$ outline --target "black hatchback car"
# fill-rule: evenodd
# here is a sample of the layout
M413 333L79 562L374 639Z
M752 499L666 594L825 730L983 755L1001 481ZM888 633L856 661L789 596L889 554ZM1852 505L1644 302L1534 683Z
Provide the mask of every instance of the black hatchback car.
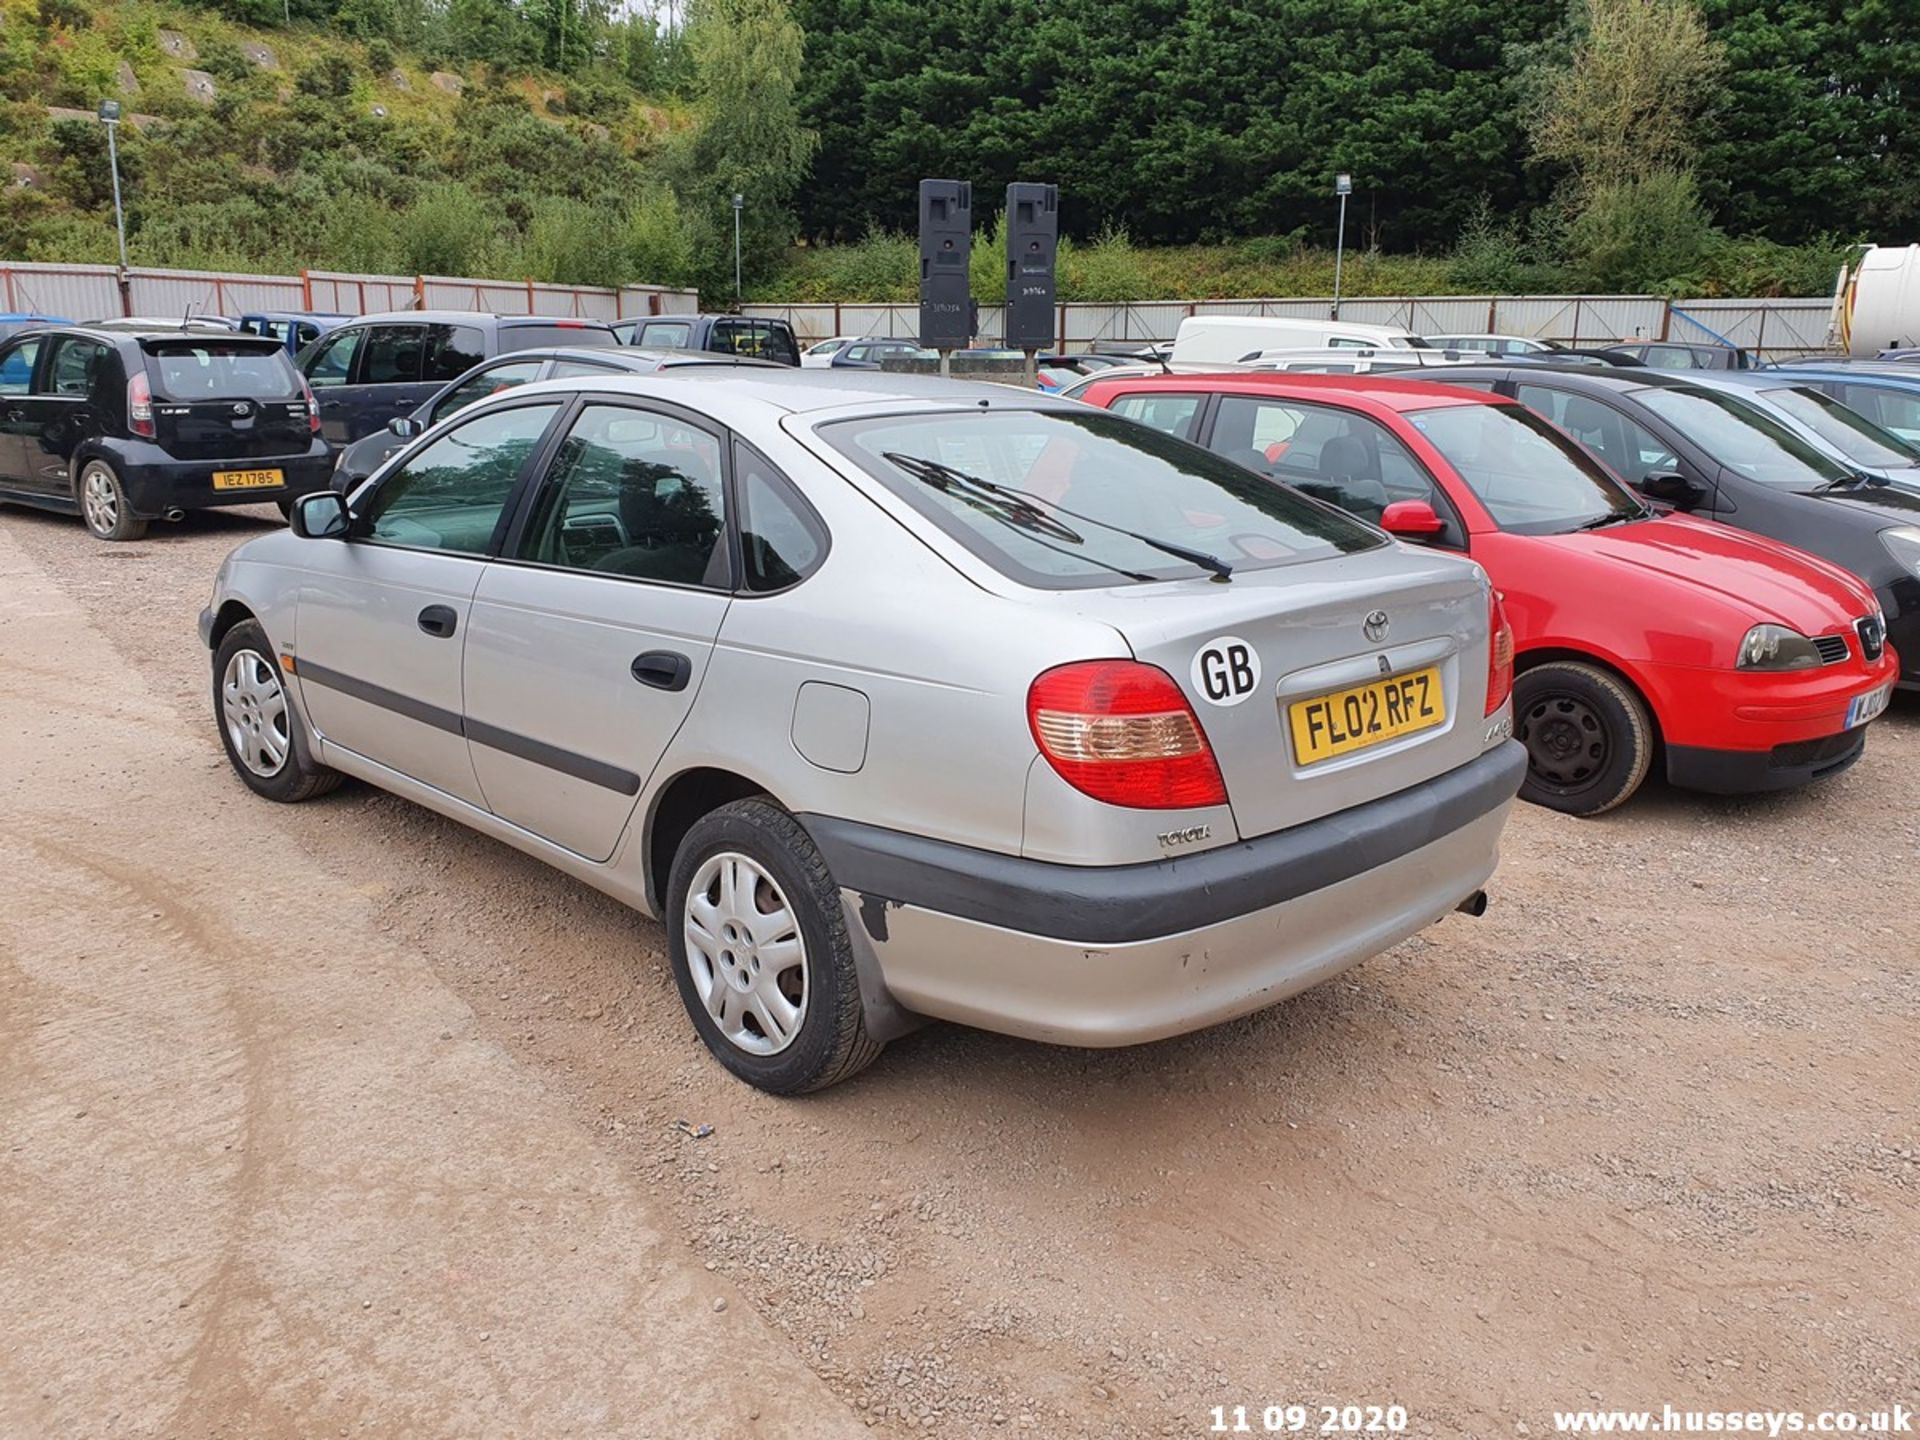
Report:
M1920 489L1867 476L1832 459L1733 394L1694 383L1687 376L1644 369L1563 370L1546 367L1458 366L1401 376L1486 390L1516 398L1578 440L1648 499L1797 546L1856 574L1873 589L1886 617L1886 635L1899 653L1901 689L1920 688Z
M768 361L702 352L644 350L627 347L588 349L561 347L509 353L483 363L443 387L409 415L396 417L385 426L341 451L335 462L332 486L343 493L350 491L413 438L467 406L497 392L536 380L720 366L773 368Z
M326 488L331 461L310 391L280 344L268 338L185 329L97 330L79 326L30 330L0 345L0 500L81 515L93 535L106 540L137 540L153 518L176 518L187 510L274 501L286 509L301 494Z
M383 428L393 417L407 415L447 383L482 361L503 353L555 346L612 347L620 343L611 326L594 321L538 315L498 315L464 312L403 311L362 316L327 333L302 350L297 361L319 400L323 432L332 446L345 446Z

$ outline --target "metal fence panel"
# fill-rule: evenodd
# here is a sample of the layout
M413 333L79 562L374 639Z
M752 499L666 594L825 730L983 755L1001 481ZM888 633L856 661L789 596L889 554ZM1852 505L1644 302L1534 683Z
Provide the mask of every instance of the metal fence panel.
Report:
M316 311L351 314L365 314L416 308L415 277L309 271L305 277L312 301L311 308Z
M8 312L46 314L70 320L88 320L122 313L114 266L27 264L0 266L0 291Z
M1719 340L1773 356L1826 348L1832 317L1832 302L1815 299L1757 300L1709 300L1681 302L1673 306L1670 338L1678 340Z

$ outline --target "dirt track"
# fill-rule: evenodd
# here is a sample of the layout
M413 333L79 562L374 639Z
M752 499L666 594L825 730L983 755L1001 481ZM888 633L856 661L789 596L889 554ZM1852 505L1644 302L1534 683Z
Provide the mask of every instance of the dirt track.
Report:
M1485 919L1456 918L1283 1008L1196 1037L1121 1053L1073 1052L936 1026L898 1043L859 1081L806 1102L775 1102L729 1080L699 1049L665 971L658 928L504 848L363 786L287 811L254 803L222 769L193 622L219 558L267 519L202 516L136 546L99 546L73 522L8 511L0 526L82 608L185 737L163 832L189 865L146 848L137 857L202 924L236 925L258 908L213 862L236 843L308 903L285 918L287 953L325 952L328 905L347 904L391 950L453 992L393 990L393 1023L432 1027L451 1004L511 1063L499 1093L551 1116L530 1141L606 1171L769 1324L826 1385L788 1392L828 1423L832 1393L885 1434L1201 1435L1215 1404L1403 1403L1419 1435L1546 1433L1555 1407L1864 1408L1920 1399L1920 1092L1911 1043L1920 1010L1920 705L1899 701L1850 775L1811 792L1733 803L1655 790L1598 823L1519 813ZM94 1315L118 1293L58 1295L62 1348L0 1357L0 1407L12 1365L63 1365L112 1390L179 1383L177 1356L104 1351ZM135 922L117 890L75 883L16 921L15 952L126 939L130 963L179 938ZM74 782L95 787L90 850L108 858L147 841L156 820L114 800L149 758L116 749L123 676L91 675L103 720ZM219 1157L166 1139L161 1109L150 1164L184 1194ZM38 1203L0 1177L0 1314L10 1314L7 1248ZM256 1363L214 1395L235 1407L286 1393L287 1377ZM350 1084L311 1102L341 1124L418 1128L422 1116L353 1113ZM0 776L36 763L52 725L0 738ZM214 992L266 959L193 946ZM77 1166L104 1141L73 1122L35 1132ZM382 974L337 951L332 965L288 992ZM585 1275L555 1274L558 1308L596 1293ZM406 1417L423 1435L464 1428L429 1404ZM171 1080L193 1097L229 1073L216 1065ZM375 1357L348 1349L334 1359L343 1386ZM670 1128L679 1117L716 1127L697 1143ZM205 1023L195 995L180 995L178 1024ZM36 1080L7 1066L3 1105ZM179 1230L183 1266L212 1242ZM647 1357L650 1364L725 1364L709 1357ZM314 1178L283 1172L297 1199ZM336 1061L378 1067L379 1051Z

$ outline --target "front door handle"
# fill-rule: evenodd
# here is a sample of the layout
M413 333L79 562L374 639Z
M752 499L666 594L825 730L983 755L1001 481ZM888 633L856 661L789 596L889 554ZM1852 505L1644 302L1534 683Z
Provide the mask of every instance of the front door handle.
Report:
M663 650L644 652L632 661L631 671L635 680L652 687L672 692L685 689L691 678L691 661L685 654Z
M442 605L430 605L418 614L418 625L423 632L438 638L452 637L457 627L457 614L452 608Z

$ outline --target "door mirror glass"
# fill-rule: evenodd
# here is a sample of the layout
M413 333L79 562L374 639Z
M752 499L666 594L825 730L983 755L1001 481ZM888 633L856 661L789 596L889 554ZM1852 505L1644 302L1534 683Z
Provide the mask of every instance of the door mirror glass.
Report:
M1432 539L1444 530L1444 523L1430 503L1424 500L1409 499L1393 501L1385 507L1380 522L1382 527L1398 538L1418 543Z
M306 495L297 500L290 511L289 522L293 533L303 538L338 538L346 536L349 525L349 516L344 495L330 490Z
M1646 474L1635 487L1648 498L1669 505L1682 512L1694 510L1708 497L1704 486L1676 471L1653 471Z
M387 422L387 430L396 437L402 439L410 439L421 433L421 425L410 416L395 416Z

